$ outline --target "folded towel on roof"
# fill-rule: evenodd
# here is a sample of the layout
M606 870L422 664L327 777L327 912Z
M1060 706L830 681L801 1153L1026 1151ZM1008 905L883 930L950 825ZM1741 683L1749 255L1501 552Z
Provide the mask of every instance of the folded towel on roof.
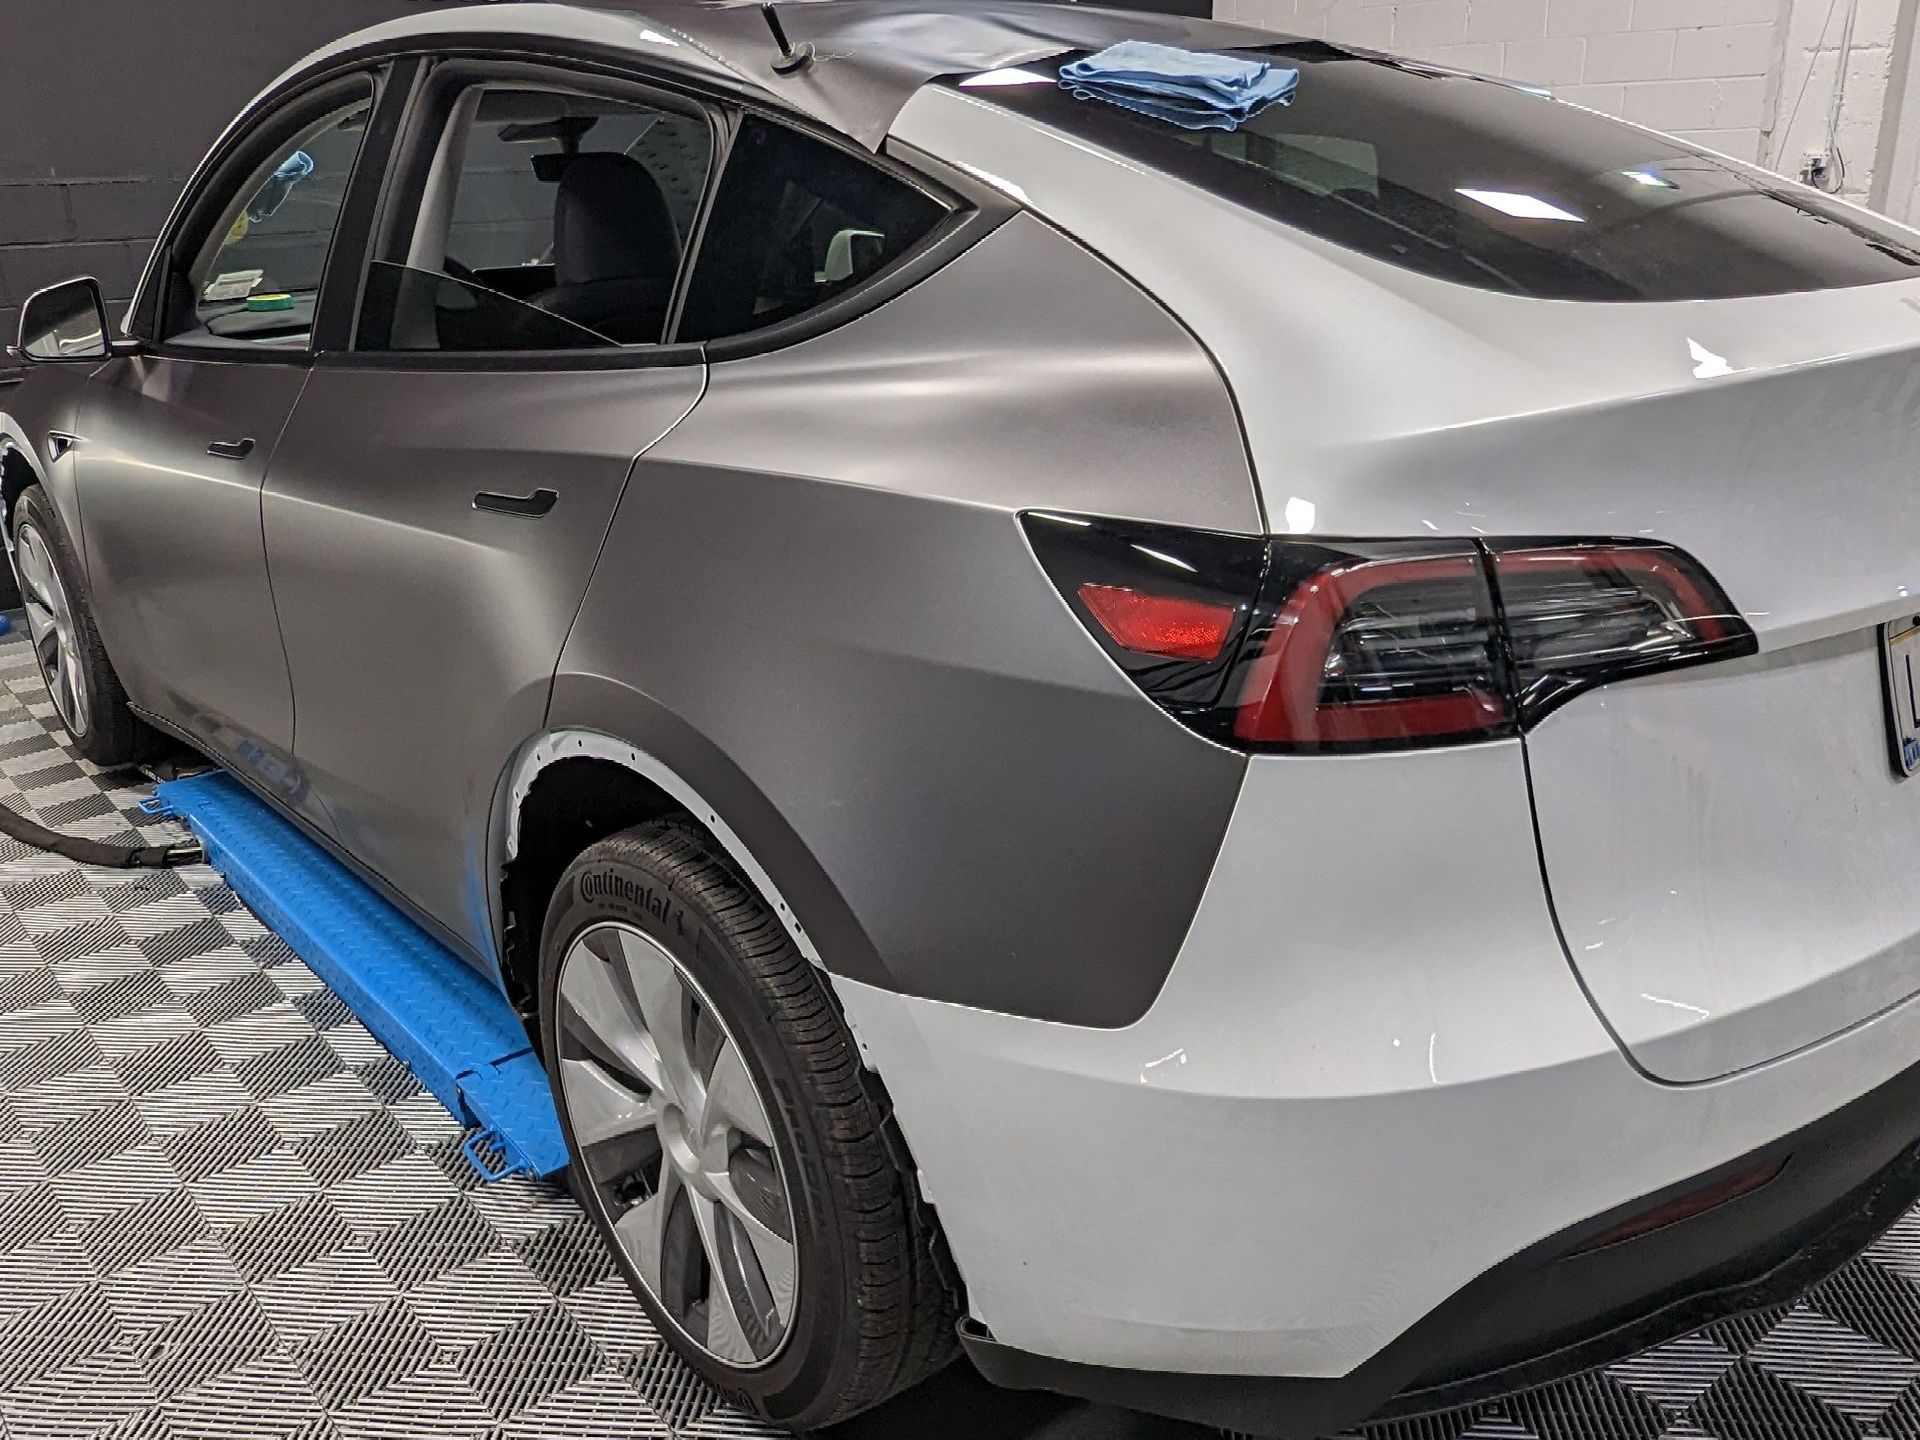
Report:
M1192 51L1143 41L1123 41L1059 68L1060 83L1080 98L1096 98L1188 128L1233 129L1269 104L1289 102L1299 83L1299 70L1260 59Z

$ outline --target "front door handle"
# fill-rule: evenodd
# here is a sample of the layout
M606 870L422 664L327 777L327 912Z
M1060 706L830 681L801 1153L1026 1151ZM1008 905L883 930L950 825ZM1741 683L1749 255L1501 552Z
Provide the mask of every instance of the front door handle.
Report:
M80 444L80 437L68 432L58 431L49 431L47 437L47 450L50 463L58 461Z
M474 509L538 519L548 513L558 501L557 493L551 489L539 488L525 496L514 496L487 491L476 494L473 503Z
M233 440L217 440L210 443L207 448L207 453L211 456L238 460L246 458L254 449L255 440L250 437Z

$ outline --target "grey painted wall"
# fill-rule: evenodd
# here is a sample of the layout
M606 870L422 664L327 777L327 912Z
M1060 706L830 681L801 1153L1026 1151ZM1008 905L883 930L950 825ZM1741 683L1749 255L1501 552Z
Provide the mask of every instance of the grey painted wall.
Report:
M124 301L179 187L232 114L286 66L329 38L411 9L423 0L0 0L0 335L12 343L21 298L42 286L81 272L96 275L110 300Z

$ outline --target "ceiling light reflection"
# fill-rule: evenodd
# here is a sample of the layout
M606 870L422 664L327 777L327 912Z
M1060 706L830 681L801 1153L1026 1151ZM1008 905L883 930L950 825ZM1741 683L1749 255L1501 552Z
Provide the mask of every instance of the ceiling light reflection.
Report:
M1457 187L1456 193L1514 218L1583 223L1584 217L1564 209L1542 198L1525 193L1464 187Z
M1053 79L1041 73L1017 67L1005 67L978 73L963 79L959 82L960 88L981 88L1055 83Z

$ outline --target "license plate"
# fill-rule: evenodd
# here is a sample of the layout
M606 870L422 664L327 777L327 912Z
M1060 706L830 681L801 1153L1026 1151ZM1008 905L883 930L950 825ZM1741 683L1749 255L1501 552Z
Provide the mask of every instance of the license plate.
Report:
M1896 771L1903 776L1912 776L1920 766L1920 615L1885 624L1881 628L1884 685L1891 747Z

